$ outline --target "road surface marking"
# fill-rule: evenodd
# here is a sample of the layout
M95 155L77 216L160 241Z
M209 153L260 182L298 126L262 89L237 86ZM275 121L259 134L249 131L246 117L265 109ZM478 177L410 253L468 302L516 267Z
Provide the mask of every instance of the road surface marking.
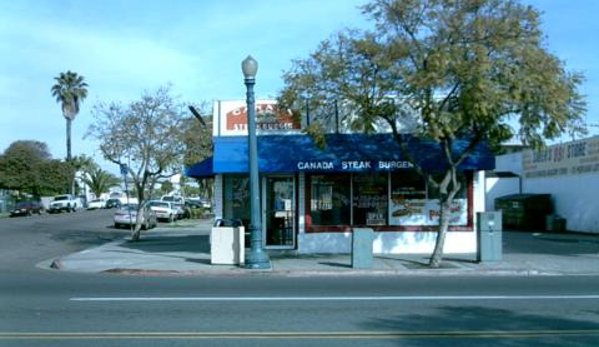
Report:
M170 339L279 339L294 339L299 340L316 339L413 339L446 338L450 339L465 338L478 339L497 338L536 338L549 336L558 337L571 336L569 337L599 336L599 330L595 329L581 330L576 330L468 330L446 331L383 331L345 332L341 331L321 332L204 332L6 332L0 333L0 341L5 340L123 340L137 339L141 340Z
M290 297L76 297L70 298L70 301L81 302L170 302L176 301L187 302L279 302L302 301L421 301L462 300L467 301L490 300L594 300L599 299L599 295L476 295L472 296L348 296L338 297L334 296L328 297L300 297L296 296Z

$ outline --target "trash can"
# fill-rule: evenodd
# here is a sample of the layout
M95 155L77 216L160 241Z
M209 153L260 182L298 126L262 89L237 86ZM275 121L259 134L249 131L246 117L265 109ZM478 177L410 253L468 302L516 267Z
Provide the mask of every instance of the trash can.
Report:
M558 215L551 214L546 217L546 230L549 231L558 232L562 232L566 231L566 219Z
M554 208L550 194L515 194L500 197L495 199L495 210L502 211L503 227L514 230L545 230L546 226L546 216L553 213Z
M211 257L211 264L220 265L239 265L244 263L245 253L244 255L245 249L244 237L245 229L240 220L234 219L217 219L212 228L210 237Z
M374 233L372 228L354 228L352 235L352 252L351 256L352 264L352 268L359 269L371 269L373 266L373 247Z
M479 262L494 262L501 261L502 257L502 212L492 211L490 212L480 212L477 214L478 254L477 258Z
M558 216L556 216L553 221L553 230L557 232L565 232L566 230L566 228L567 222L565 218Z

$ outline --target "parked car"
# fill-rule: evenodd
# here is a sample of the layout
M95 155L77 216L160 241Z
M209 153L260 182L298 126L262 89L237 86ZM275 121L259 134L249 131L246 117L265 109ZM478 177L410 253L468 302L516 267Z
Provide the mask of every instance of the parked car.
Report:
M10 217L21 216L29 216L35 213L42 214L44 209L42 205L38 202L30 201L26 201L20 202L10 211Z
M201 202L194 200L186 200L185 202L185 206L191 209L197 209L202 208L202 206Z
M207 199L200 199L200 203L201 203L203 208L207 209L211 209L212 208L212 204L211 200Z
M177 211L172 206L171 202L157 200L153 200L148 202L149 208L153 210L156 214L157 218L165 220L172 222L176 219L177 215Z
M178 203L184 203L185 201L185 200L182 196L176 195L163 195L160 200L162 201L166 201Z
M173 202L172 205L173 208L176 212L176 219L183 219L189 216L189 215L188 211L186 214L186 209L183 203L181 203Z
M120 200L117 198L111 198L106 201L106 208L119 208L121 204Z
M186 205L191 208L196 208L211 209L212 207L212 203L210 199L202 198L196 198L194 199L187 199L185 202Z
M103 199L94 199L88 203L88 207L87 208L88 210L97 209L101 209L106 208L106 201Z
M115 228L136 226L135 225L137 221L138 204L124 204L115 210L113 218ZM157 218L156 214L147 204L143 204L140 210L141 214L141 228L145 230L150 229L156 227L157 223Z
M55 196L53 200L50 204L48 210L49 213L56 213L64 211L69 212L75 212L77 208L82 207L78 200L70 194L61 195Z

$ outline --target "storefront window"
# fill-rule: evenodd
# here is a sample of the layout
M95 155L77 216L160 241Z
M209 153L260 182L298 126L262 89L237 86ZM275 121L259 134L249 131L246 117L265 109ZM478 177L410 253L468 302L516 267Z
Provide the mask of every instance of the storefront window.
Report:
M310 177L311 193L311 204L310 204L312 223L315 225L348 225L351 223L350 219L351 213L350 206L351 196L351 181L349 175L338 175L332 176L314 175Z
M438 225L439 221L439 213L440 209L438 201L438 193L427 184L427 181L415 172L406 171L392 173L391 178L391 193L389 225ZM463 225L467 224L467 202L466 193L468 185L465 174L458 177L463 188L455 198L450 210L450 225ZM435 177L436 181L440 181L440 177Z
M353 174L353 224L358 225L387 225L388 199L388 173L381 173L379 174Z
M425 179L415 171L409 170L403 170L390 173L383 172L378 173L323 175L313 175L309 178L311 193L310 208L312 221L311 225L330 226L345 225L368 226L436 226L439 222L440 208L438 200L438 195ZM471 183L471 174L465 173L458 176L463 189L455 198L450 208L450 226L468 225L468 188Z
M224 178L224 217L226 218L241 219L245 225L249 225L250 215L249 179L249 176L245 175L241 176L231 175L226 175Z

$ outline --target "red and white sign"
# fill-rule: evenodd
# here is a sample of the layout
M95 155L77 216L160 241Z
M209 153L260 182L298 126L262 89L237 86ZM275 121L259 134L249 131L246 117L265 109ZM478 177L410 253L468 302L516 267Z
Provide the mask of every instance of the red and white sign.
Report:
M290 110L280 110L275 100L258 100L256 103L255 115L256 113L256 128L259 133L268 132L281 133L298 132L301 128L300 120L295 118ZM219 131L217 135L247 135L248 125L248 111L245 102L239 101L222 101L217 105L221 107L215 107L215 119L219 119L216 125L219 124Z

